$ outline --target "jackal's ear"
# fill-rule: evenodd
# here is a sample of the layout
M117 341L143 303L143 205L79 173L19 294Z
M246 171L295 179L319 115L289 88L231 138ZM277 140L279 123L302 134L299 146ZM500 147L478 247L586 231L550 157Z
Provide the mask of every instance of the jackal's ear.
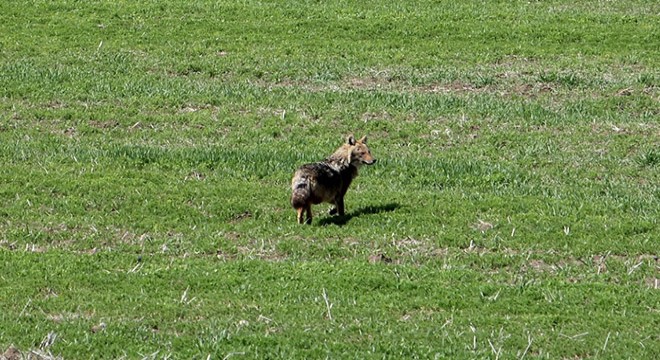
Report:
M357 141L364 144L368 143L367 142L367 137L366 135L364 136Z
M348 136L346 141L347 143L348 144L352 146L356 144L356 142L355 138L352 134Z

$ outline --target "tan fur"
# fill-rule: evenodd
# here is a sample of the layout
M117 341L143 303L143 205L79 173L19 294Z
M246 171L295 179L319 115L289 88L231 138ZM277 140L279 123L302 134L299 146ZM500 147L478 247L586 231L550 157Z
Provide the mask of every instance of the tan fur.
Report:
M325 202L336 205L329 213L333 214L344 215L344 197L352 181L357 175L359 166L376 163L366 143L366 135L357 141L352 135L347 138L346 142L331 155L323 161L304 165L297 169L292 179L292 196L291 201L292 205L297 212L297 219L299 223L305 222L311 225L312 217L311 205Z

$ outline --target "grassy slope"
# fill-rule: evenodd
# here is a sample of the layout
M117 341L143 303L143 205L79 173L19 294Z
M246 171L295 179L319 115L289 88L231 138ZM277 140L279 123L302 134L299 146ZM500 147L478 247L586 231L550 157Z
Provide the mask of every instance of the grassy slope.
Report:
M458 358L501 357L646 357L659 350L658 235L659 181L658 63L660 43L659 6L652 1L578 2L362 2L229 2L79 3L35 1L24 5L0 4L0 100L0 221L0 285L9 295L0 296L0 347L38 348L46 333L59 334L47 351L67 357L89 355L222 358L232 353L252 358L275 357L432 356L436 354ZM364 169L347 198L348 217L339 221L327 217L319 205L313 227L298 227L288 203L288 182L295 166L327 156L349 132L368 135L379 165ZM106 331L91 333L91 326L106 322ZM393 261L368 262L377 253Z

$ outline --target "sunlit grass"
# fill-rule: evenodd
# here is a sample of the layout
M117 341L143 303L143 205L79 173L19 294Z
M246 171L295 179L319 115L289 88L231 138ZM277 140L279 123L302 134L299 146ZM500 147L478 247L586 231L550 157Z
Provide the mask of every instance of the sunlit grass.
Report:
M321 358L649 358L658 351L658 222L660 207L658 137L658 5L647 2L555 2L350 2L340 1L103 3L38 2L0 5L0 206L0 352L13 344L18 350L68 358ZM367 135L377 165L362 169L346 197L347 216L329 217L326 205L315 206L312 226L299 226L289 203L290 180L295 167L328 156L350 134Z

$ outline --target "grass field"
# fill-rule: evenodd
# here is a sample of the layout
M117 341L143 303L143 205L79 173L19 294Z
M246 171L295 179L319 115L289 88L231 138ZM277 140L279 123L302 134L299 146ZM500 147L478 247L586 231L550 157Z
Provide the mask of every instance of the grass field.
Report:
M11 347L27 358L31 351L44 358L245 359L264 358L653 359L660 349L660 3L648 0L450 1L251 1L32 1L0 2L0 354ZM347 216L327 216L328 205L315 206L312 226L299 226L289 202L291 177L296 167L328 156L349 134L366 135L377 164L361 170L346 198Z

